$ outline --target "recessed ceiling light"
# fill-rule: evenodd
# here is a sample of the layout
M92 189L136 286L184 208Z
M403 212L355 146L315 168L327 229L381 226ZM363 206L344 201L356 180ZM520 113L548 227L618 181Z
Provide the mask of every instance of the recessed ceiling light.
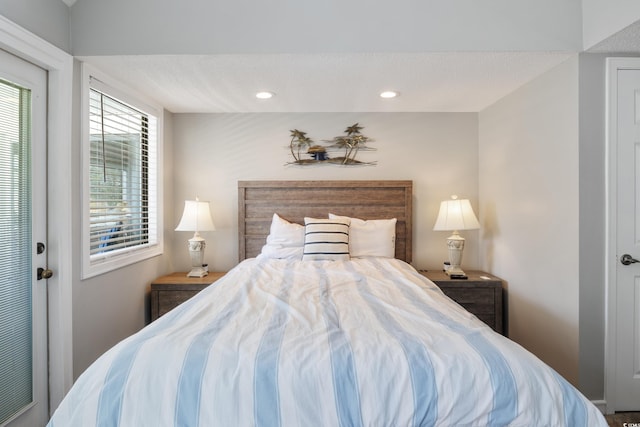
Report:
M394 91L385 91L380 93L380 97L387 99L394 98L399 95L398 94L398 93Z
M259 99L269 99L273 97L274 95L274 93L266 91L260 91L262 92L257 92L255 96Z

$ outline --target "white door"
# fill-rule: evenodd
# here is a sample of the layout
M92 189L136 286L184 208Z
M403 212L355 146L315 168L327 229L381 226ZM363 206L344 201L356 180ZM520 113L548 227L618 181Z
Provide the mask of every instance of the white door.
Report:
M616 224L615 238L616 242L616 283L615 310L614 308L616 349L615 366L615 411L640 411L640 263L635 261L640 259L640 69L617 69L617 116L616 131L617 135Z
M46 268L46 103L47 71L0 49L0 426L43 426L48 420L47 320L46 279L38 280L37 267Z

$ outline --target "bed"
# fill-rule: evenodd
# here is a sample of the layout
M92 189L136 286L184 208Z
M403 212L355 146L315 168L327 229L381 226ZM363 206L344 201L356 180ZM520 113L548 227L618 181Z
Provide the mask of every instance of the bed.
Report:
M49 426L492 426L607 426L602 414L566 380L526 350L497 333L448 298L409 264L411 257L412 183L408 181L243 181L238 183L240 263L213 285L106 352L80 376L50 420Z

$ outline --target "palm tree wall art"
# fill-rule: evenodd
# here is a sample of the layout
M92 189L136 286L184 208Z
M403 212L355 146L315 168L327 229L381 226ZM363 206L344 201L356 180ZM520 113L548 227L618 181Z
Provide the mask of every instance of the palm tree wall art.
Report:
M376 149L368 147L365 143L373 141L369 138L360 132L364 128L357 123L348 127L344 131L345 135L335 137L328 141L323 141L328 145L313 144L313 140L306 136L306 132L303 132L296 129L291 130L290 152L294 160L286 164L290 165L330 164L347 166L360 165L374 165L378 162L364 162L356 160L356 156L359 151L372 151ZM344 153L342 156L334 157L330 157L327 153L332 151ZM308 158L303 158L301 152L306 146Z

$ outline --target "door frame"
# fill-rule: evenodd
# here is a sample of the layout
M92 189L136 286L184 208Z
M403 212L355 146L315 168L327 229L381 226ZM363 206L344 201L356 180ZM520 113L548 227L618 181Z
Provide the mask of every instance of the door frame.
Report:
M73 383L72 334L72 295L73 273L72 255L74 234L72 227L72 196L73 192L72 175L72 116L73 60L72 56L0 15L0 48L40 67L47 71L47 140L49 149L47 155L47 193L57 195L48 199L48 234L47 239L48 265L54 272L54 276L48 280L49 390L49 414L53 412Z
M606 178L606 222L605 275L605 343L604 395L606 404L606 413L614 413L616 405L615 398L616 358L617 354L616 325L617 272L617 236L616 232L617 224L617 153L618 144L617 125L617 104L618 70L635 69L640 70L640 57L628 57L616 58L612 57L606 59L606 154L605 158Z
M24 227L17 226L12 230L5 230L13 233L14 238L27 238L29 243L21 249L30 255L30 259L15 278L27 289L31 289L30 308L24 307L20 312L24 317L23 322L30 319L31 387L30 399L26 401L27 396L22 396L22 406L14 408L15 412L3 421L9 425L16 426L36 425L46 423L48 412L48 344L47 293L46 282L38 281L35 272L37 267L46 266L46 253L36 250L36 242L46 242L46 182L47 74L43 69L4 50L0 50L1 86L12 91L19 100L14 111L7 111L8 117L12 116L22 124L26 124L30 131L26 136L22 133L13 135L27 151L14 152L7 151L8 147L3 147L2 151L6 155L11 153L25 174L20 174L19 181L26 185L22 188L14 188L15 194L28 193L29 204L21 208L31 210L31 218L21 217ZM23 96L29 99L25 105L30 105L29 112L24 110ZM24 381L25 377L20 377L19 381Z

